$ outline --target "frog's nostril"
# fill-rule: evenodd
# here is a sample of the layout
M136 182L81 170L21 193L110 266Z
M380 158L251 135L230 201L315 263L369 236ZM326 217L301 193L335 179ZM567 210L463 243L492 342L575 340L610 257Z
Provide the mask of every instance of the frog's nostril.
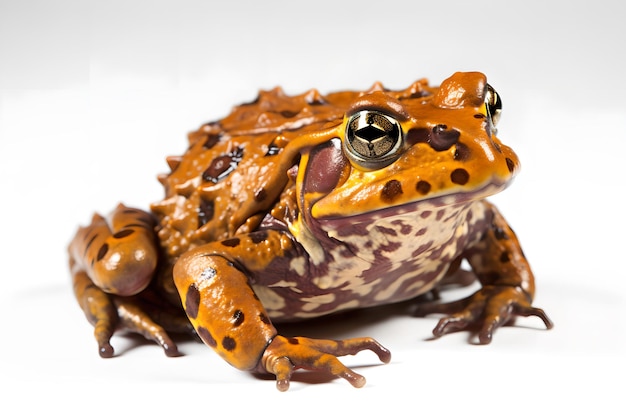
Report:
M437 151L441 151L449 149L453 145L458 142L460 136L460 132L458 130L450 128L443 124L439 124L434 127L433 128L430 136L429 143L433 149Z
M511 159L507 157L506 160L507 167L510 173L513 173L515 170L516 166L515 162Z

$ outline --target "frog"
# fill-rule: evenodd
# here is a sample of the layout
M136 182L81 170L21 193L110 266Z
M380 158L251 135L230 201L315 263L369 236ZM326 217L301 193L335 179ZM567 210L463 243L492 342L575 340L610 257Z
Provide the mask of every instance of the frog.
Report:
M282 335L277 329L284 323L339 317L340 313L415 300L415 316L440 315L432 334L437 338L452 332L473 331L481 344L489 344L496 329L521 317L538 317L548 330L554 325L545 312L534 305L535 277L514 231L489 198L508 187L521 168L518 156L497 138L497 125L502 113L502 99L482 72L457 72L433 87L425 77L402 89L390 89L377 82L364 91L350 90L322 94L315 88L298 95L288 95L279 87L259 91L255 101L234 106L226 117L202 125L188 134L188 147L182 155L166 157L170 172L157 176L164 189L164 197L145 210L120 204L104 217L96 212L88 226L79 226L68 248L74 296L94 330L100 357L115 357L110 338L120 332L136 333L160 345L168 357L181 355L172 335L183 332L201 340L229 364L242 371L273 376L280 391L288 390L294 372L301 369L326 373L361 388L366 378L343 364L341 357L371 350L383 364L390 362L391 352L371 336L335 340ZM460 283L464 264L480 288L461 300L444 302L436 297L425 297L452 283Z

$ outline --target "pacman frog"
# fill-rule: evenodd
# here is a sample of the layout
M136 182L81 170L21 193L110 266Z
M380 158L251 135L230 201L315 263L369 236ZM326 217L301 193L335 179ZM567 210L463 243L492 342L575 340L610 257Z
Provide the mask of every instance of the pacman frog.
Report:
M293 372L298 368L327 372L361 388L366 378L343 365L338 357L370 349L384 362L390 361L390 352L372 337L331 340L280 336L273 324L324 316L343 311L406 301L437 290L441 284L453 279L463 260L481 285L474 294L454 302L430 301L417 309L417 315L442 314L433 332L436 337L463 329L475 331L480 344L490 343L494 330L520 316L538 316L549 329L553 324L542 309L531 306L535 291L534 275L515 235L501 214L485 198L504 189L520 169L516 154L496 138L496 127L501 111L501 99L480 72L456 73L435 88L422 78L404 90L392 91L377 83L366 92L346 91L321 95L316 89L291 97L278 88L260 93L254 102L234 107L227 118L203 125L189 136L189 146L184 155L166 158L172 173L158 176L165 189L165 199L152 205L150 212L120 205L105 217L95 214L89 226L79 228L69 247L74 292L79 304L92 325L102 358L115 355L109 339L118 331L138 333L160 344L168 356L180 355L170 334L183 331L196 335L236 369L275 375L278 389L287 390Z

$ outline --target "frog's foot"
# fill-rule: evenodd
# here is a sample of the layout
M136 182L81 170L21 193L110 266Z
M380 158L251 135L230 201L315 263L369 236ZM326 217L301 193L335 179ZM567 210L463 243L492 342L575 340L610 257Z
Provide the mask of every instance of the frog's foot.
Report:
M94 326L94 334L98 344L100 356L106 358L112 357L115 353L109 341L114 333L120 331L127 331L140 334L162 346L167 356L179 356L177 348L162 326L156 322L164 317L166 312L155 315L156 321L150 313L149 286L155 273L158 260L158 251L154 229L155 221L151 214L137 209L130 208L120 204L107 218L95 214L90 225L79 228L69 247L70 263L75 297L90 323ZM159 306L153 306L152 311L159 311ZM178 327L185 327L184 323Z
M181 356L175 343L170 337L164 328L158 324L136 304L129 300L124 299L120 297L115 297L114 301L117 308L117 313L120 321L119 330L125 330L131 333L139 334L143 336L147 339L153 341L162 347L166 356L171 357Z
M104 358L114 357L114 351L110 341L115 332L126 331L143 335L147 339L152 340L162 346L166 355L172 357L180 355L176 346L165 330L150 317L140 306L134 297L120 297L106 293L92 283L84 271L75 271L74 276L74 288L78 301L88 320L94 327L94 336L97 342L100 356Z
M439 337L449 333L471 328L478 328L478 340L480 344L489 344L492 339L493 332L501 326L513 321L518 316L537 316L542 320L547 329L553 328L553 323L541 308L532 307L528 295L520 288L515 286L489 285L484 287L472 295L464 299L448 303L433 303L418 306L413 315L421 317L431 314L444 314L448 316L441 319L433 330L434 336Z
M108 294L107 294L93 284L84 271L77 271L73 273L74 285L74 290L80 306L84 312L87 319L94 327L94 336L97 342L100 356L104 358L111 358L114 354L114 350L109 341L113 335L118 324L118 318L116 310Z
M275 336L264 352L260 364L263 370L275 375L277 380L277 388L281 391L288 390L292 373L299 368L322 371L345 379L355 387L362 387L366 381L362 375L354 372L339 361L338 356L354 355L363 350L372 350L383 363L388 363L392 357L389 351L372 338L356 338L339 341L312 339L301 337L294 337L288 338L281 336Z

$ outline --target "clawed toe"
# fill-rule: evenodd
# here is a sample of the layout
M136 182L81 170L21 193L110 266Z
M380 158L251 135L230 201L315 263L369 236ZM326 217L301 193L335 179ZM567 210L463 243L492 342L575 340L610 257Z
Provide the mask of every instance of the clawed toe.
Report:
M357 388L364 386L366 382L365 377L351 370L339 361L338 356L353 355L363 350L370 350L377 354L380 360L385 363L390 362L391 356L389 351L373 339L369 338L358 338L339 341L302 338L287 338L280 336L276 336L264 352L261 363L261 369L272 374L276 375L276 385L278 390L285 391L289 389L291 377L294 371L299 368L324 372L344 379Z

